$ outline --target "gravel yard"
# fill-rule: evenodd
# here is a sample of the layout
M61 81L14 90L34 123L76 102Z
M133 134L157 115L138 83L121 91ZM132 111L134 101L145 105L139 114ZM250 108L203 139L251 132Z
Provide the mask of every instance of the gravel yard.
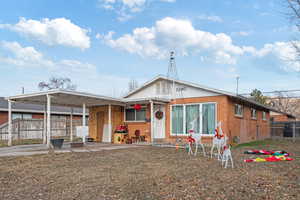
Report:
M288 141L277 141L267 140L267 141L250 144L252 146L242 145L232 150L235 168L223 169L215 158L203 157L201 153L196 156L188 156L184 149L166 148L148 146L135 148L85 153L70 153L41 155L18 157L6 157L0 158L0 199L6 200L19 199L25 200L38 199L78 199L89 200L112 199L240 199L300 199L300 140L295 143ZM271 150L287 150L295 160L272 163L244 163L242 159L253 158L258 156L243 154L244 150L260 148Z

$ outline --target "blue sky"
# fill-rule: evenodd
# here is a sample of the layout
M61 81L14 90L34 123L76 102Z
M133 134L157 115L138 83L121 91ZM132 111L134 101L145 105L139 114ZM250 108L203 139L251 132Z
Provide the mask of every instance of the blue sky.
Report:
M38 91L37 84L54 76L70 77L80 90L104 95L119 96L125 93L129 79L136 79L141 84L159 74L166 74L168 65L168 53L171 49L176 51L176 63L180 79L202 84L212 87L231 91L235 91L236 76L240 76L240 92L249 92L255 88L265 91L297 89L300 82L300 64L291 61L296 58L289 42L297 37L297 30L285 15L288 11L284 5L284 0L212 0L208 1L192 0L81 0L64 1L58 0L8 0L2 2L0 10L0 96L5 96L19 94L24 86L26 92L33 92Z

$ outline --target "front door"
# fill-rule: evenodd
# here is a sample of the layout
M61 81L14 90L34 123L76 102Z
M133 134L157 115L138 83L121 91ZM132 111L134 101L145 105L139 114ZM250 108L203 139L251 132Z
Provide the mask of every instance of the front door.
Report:
M165 106L163 105L154 105L154 122L153 126L154 134L154 139L161 139L165 138Z
M103 142L103 139L104 119L105 114L102 110L101 112L97 112L97 132L96 141Z

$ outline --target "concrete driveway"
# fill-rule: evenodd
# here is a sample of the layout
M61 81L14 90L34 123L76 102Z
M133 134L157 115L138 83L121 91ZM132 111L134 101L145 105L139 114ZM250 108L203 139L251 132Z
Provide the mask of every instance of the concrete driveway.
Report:
M76 148L72 148L70 147L70 143L65 143L61 149L50 149L53 150L55 154L56 153L60 153L79 152L92 152L108 150L124 149L131 148L136 148L142 146L139 144L115 144L93 143L86 143L84 147ZM43 144L33 144L31 145L20 145L9 147L4 147L0 148L0 157L13 156L23 156L32 155L45 154L49 153L49 149Z

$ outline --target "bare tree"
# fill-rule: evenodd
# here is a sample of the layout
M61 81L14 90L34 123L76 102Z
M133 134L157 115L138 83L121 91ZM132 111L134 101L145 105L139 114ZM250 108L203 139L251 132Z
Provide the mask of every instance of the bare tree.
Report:
M41 90L48 89L46 90L57 89L75 90L76 90L77 86L76 85L72 83L70 78L56 77L51 77L48 82L45 82L43 81L38 84L38 88Z
M286 0L287 2L288 8L290 9L290 13L289 11L288 16L290 16L290 18L295 24L297 27L299 31L300 29L300 0ZM298 58L296 61L299 61L300 53L300 45L299 40L295 40L291 42L291 43L295 50L297 54Z
M138 89L138 84L136 80L132 79L131 79L128 84L128 91L130 92L136 89L137 87Z
M297 117L297 118L300 117L300 102L299 98L296 98L292 95L286 92L277 92L275 96L269 99L271 107L272 106L282 112L288 113L293 115Z

